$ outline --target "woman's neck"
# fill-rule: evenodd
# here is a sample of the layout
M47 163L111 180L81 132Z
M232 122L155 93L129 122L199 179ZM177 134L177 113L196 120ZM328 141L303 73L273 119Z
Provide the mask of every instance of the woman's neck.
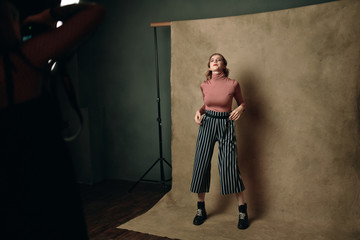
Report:
M220 80L224 78L225 78L225 76L223 72L213 72L211 78L211 79L216 80Z

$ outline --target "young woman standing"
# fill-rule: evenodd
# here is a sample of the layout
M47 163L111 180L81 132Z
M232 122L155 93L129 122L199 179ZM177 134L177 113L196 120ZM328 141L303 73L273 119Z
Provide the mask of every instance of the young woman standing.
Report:
M208 70L206 74L207 80L201 84L201 88L203 96L204 104L195 114L195 122L200 125L196 148L192 181L190 190L198 195L198 207L196 215L193 221L194 225L200 225L206 220L207 216L205 208L205 193L209 192L210 184L210 176L211 160L215 143L217 140L219 143L219 168L221 188L221 194L235 194L239 205L239 214L238 229L246 229L248 225L247 203L246 205L243 192L245 188L239 171L237 153L234 122L239 119L245 109L245 103L242 96L240 86L237 81L228 78L229 72L226 59L220 53L215 53L210 56L208 63ZM232 103L233 97L239 106L232 111Z

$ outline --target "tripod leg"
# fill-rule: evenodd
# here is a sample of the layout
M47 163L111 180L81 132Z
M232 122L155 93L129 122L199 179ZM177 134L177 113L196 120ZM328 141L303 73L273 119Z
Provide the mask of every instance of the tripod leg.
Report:
M161 160L159 158L143 175L129 190L128 192L131 192L142 179L143 181L143 179L151 170L157 163L157 162Z
M168 160L163 159L167 165L171 168L172 168L171 164L167 161Z

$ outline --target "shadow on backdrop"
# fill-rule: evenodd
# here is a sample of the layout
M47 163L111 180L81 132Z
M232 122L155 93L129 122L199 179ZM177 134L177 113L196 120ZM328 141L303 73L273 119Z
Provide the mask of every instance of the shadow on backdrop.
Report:
M251 71L245 71L239 79L241 79L241 86L246 104L246 110L240 121L237 124L236 128L239 166L246 189L245 194L250 210L249 216L251 220L261 218L266 212L267 207L265 198L263 193L267 190L265 186L265 177L263 174L263 162L266 161L266 156L263 156L259 150L261 147L260 143L264 141L260 139L264 136L266 129L266 109L265 111L266 104L260 89L255 87L254 82L260 82L257 75Z

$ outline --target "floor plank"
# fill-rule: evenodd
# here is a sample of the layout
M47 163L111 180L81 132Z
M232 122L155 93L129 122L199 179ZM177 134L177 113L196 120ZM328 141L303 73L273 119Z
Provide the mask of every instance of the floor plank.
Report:
M88 232L90 240L116 240L120 239L139 240L169 240L170 238L161 237L122 229L117 229L116 227L123 223L127 222L131 219L144 213L157 203L164 195L165 191L161 184L157 184L140 182L130 194L128 191L133 185L135 183L118 180L112 180L110 181L105 181L101 183L93 185L80 184L80 191L82 198L85 218L87 223Z

